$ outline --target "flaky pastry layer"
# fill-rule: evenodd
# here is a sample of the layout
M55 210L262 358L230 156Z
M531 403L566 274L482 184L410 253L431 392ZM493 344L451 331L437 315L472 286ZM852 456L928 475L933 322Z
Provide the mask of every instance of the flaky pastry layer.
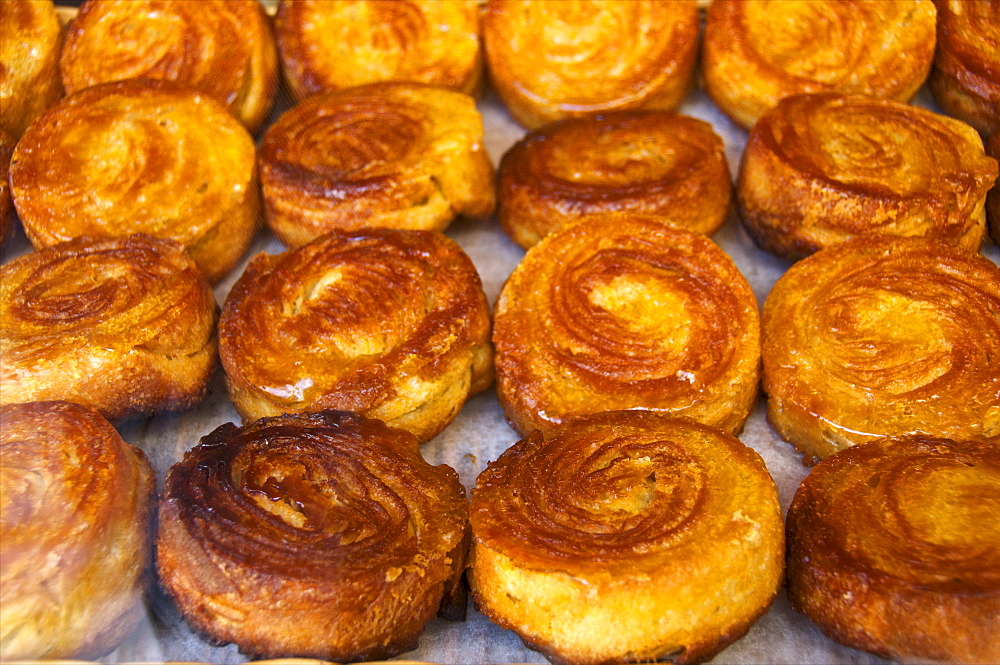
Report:
M0 128L16 138L20 137L29 124L57 100L63 93L58 66L64 36L52 0L0 2L0 102Z

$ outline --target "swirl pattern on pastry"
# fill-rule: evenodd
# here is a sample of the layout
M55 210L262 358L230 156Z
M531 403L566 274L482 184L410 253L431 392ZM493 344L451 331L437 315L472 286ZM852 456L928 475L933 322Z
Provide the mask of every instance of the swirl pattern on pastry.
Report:
M775 284L763 307L764 390L768 395L768 418L779 434L813 458L823 458L834 452L876 437L918 432L955 439L1000 435L1000 268L984 257L930 239L872 237L855 239L817 253L792 266Z
M478 477L469 511L473 534L469 581L478 606L492 621L513 630L556 662L587 664L668 659L675 663L700 662L742 635L769 605L781 584L784 552L783 527L775 486L758 455L733 437L713 428L647 411L617 411L573 419L546 436L536 431L505 452Z
M767 251L789 259L799 259L818 250L860 235L928 236L977 252L985 235L985 196L998 174L997 162L984 154L982 141L974 130L962 122L914 106L865 96L828 93L788 97L763 116L752 129L742 158L737 188L741 216L755 242Z
M626 215L609 215L555 232L530 250L508 279L495 306L495 337L498 396L510 423L524 435L536 428L548 431L569 417L608 410L642 408L668 412L733 432L740 431L757 394L760 356L757 304L749 285L728 256L706 237Z
M216 362L215 320L217 307L210 288L190 258L175 243L141 235L121 239L80 238L21 256L0 268L0 403L66 399L93 407L111 421L156 412L189 408L202 400Z
M248 247L257 228L260 205L254 145L249 133L218 101L170 82L135 79L93 86L67 97L36 121L14 149L10 177L14 203L29 239L37 249L82 235L122 237L138 232L175 240L185 247L212 283L218 281L236 264Z
M20 137L28 125L58 99L63 92L58 69L58 63L63 40L63 33L52 0L0 1L0 128L16 138Z
M534 128L558 119L620 109L646 108L671 110L677 107L691 86L697 54L699 22L695 0L660 2L653 0L592 0L582 1L488 0L483 21L484 48L492 82L511 115L524 126Z
M901 662L996 663L1000 658L1000 643L996 639L1000 615L1000 438L972 443L917 435L881 439L838 452L815 467L798 489L788 513L788 581L790 601L836 641Z
M426 464L412 435L354 414L330 411L262 419L244 428L224 424L209 435L169 472L161 502L157 550L160 578L190 623L216 640L235 642L244 653L277 657L291 655L345 661L384 658L415 647L421 628L436 612L446 585L461 570L467 544L467 507L462 486L452 468Z
M38 402L0 406L0 552L3 564L0 574L0 655L5 661L56 658L97 658L115 649L135 626L143 615L142 595L149 582L149 574L155 482L152 469L143 452L124 442L112 426L94 410L67 402Z

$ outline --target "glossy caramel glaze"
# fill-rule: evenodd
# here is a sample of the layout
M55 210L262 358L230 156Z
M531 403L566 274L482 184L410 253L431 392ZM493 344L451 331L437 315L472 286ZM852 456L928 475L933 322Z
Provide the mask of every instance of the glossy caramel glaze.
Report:
M566 2L559 0L488 0L483 18L483 42L492 83L512 116L525 127L534 128L559 119L619 109L649 108L671 110L677 107L692 85L697 52L699 23L696 0L661 2L654 0Z
M990 192L988 193L986 205L987 213L987 218L991 237L995 243L1000 244L1000 178L998 178ZM1000 131L997 131L986 140L985 145L986 154L1000 161Z
M552 233L529 251L507 281L495 306L495 337L498 398L510 423L524 435L537 428L547 432L570 417L614 409L646 408L671 413L734 432L740 431L757 395L760 357L757 303L749 285L726 254L706 237L626 215L608 215Z
M9 166L15 143L13 137L2 129L0 129L0 249L10 237L14 225L15 215L8 179Z
M3 0L0 4L0 128L16 138L21 136L27 126L62 95L58 66L63 34L52 0Z
M124 442L112 426L94 410L67 402L37 402L0 406L0 554L3 564L0 574L0 656L6 661L34 659L97 658L115 649L143 617L142 595L149 582L155 478L144 453Z
M189 257L175 243L138 235L123 239L80 238L30 253L8 262L0 270L0 396L2 404L43 400L69 400L93 407L112 420L190 407L201 401L216 363L215 323L217 306L210 288Z
M489 310L476 269L457 244L439 233L368 228L351 234L328 234L307 245L278 255L257 255L229 294L220 321L220 352L232 400L245 420L286 413L333 408L356 412L413 432L422 443L437 434L456 416L469 393L485 388L492 381L492 355L489 343Z
M866 96L823 93L788 97L763 116L751 130L742 158L737 188L741 217L755 242L768 252L794 260L858 235L889 235L930 237L977 252L986 233L985 196L998 174L997 161L985 155L979 135L965 123L913 106Z
M815 460L875 437L919 432L956 439L1000 435L1000 268L984 257L930 239L872 237L855 239L817 253L792 266L776 283L763 306L764 388L768 395L768 418L779 434Z
M702 58L706 91L724 113L748 130L758 118L784 98L796 94L822 92L858 93L905 102L910 100L928 76L935 50L936 10L931 0L714 0L707 11Z
M161 581L191 625L218 641L235 642L244 653L268 657L299 656L345 661L385 658L415 647L424 624L436 614L445 586L463 561L468 507L457 475L449 466L431 466L422 459L414 436L354 414L329 411L262 419L242 429L227 423L208 435L168 473L161 506L156 556Z
M881 439L842 451L816 466L798 489L788 514L788 594L792 604L818 624L827 635L844 644L902 662L1000 663L1000 560L1000 438L977 442L955 441L918 435Z
M584 664L658 661L661 657L675 663L700 663L743 634L770 604L781 584L784 553L782 521L775 486L759 456L730 435L706 426L642 410L603 413L575 419L545 436L536 431L505 452L478 477L469 509L474 541L468 578L478 606L491 620L515 632L554 662Z

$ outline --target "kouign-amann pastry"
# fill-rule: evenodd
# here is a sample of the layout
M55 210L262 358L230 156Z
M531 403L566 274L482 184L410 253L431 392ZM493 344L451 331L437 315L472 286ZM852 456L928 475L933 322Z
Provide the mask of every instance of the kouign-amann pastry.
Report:
M107 421L92 409L68 402L38 402L0 406L0 554L3 564L0 574L0 656L5 662L30 659L97 658L115 649L139 621L143 613L142 596L149 583L155 481L152 469L143 452L127 444Z
M138 232L175 240L185 247L211 282L216 282L232 268L250 245L259 223L260 201L253 140L245 129L217 100L170 82L135 79L97 85L68 96L39 119L17 144L12 160L10 179L15 206L30 241L37 249L82 235L122 237Z
M791 267L777 282L765 301L763 312L764 391L768 394L767 418L780 435L815 460L872 438L917 432L954 439L1000 435L1000 267L982 256L929 239L869 237L852 240L816 253Z
M332 230L354 230L367 226L441 231L459 214L480 218L491 214L495 205L493 168L484 147L482 119L471 96L434 86L404 83L377 83L308 99L284 114L266 133L261 150L260 164L267 223L285 245L298 246Z
M796 94L822 92L859 93L905 102L912 98L928 76L935 50L936 11L932 0L714 0L707 11L702 60L706 91L725 114L747 129L783 98Z
M280 255L257 255L230 292L220 319L220 353L233 403L245 420L294 412L340 409L360 413L414 433L421 442L431 439L452 421L470 393L486 388L492 380L492 353L489 344L489 308L475 267L458 245L440 233L381 229L369 229L350 234L333 233Z
M216 362L216 304L209 286L187 254L175 243L141 235L121 239L80 238L18 257L0 268L0 403L66 399L93 407L111 421L156 412L189 408L202 400Z
M63 38L63 33L52 0L3 0L0 4L0 128L16 138L21 136L27 126L62 95L58 64Z
M483 20L483 42L492 83L512 116L523 125L532 128L560 119L619 109L649 108L671 110L677 107L692 86L698 43L699 20L695 0L658 1L654 0L567 2L560 0L488 0Z
M858 235L929 236L977 252L985 235L985 197L998 173L997 162L984 154L981 137L965 123L913 106L867 96L828 94L796 95L783 100L752 127L742 158L737 188L741 216L750 234L761 248L788 259L797 259Z
M781 584L784 559L783 525L775 485L759 456L732 436L706 426L642 410L603 413L571 420L547 436L537 431L505 452L478 477L469 510L473 539L468 576L476 604L489 619L517 633L530 646L541 651L553 662L580 665L631 662L672 662L680 665L704 661L744 634L771 603Z
M609 215L555 232L531 249L507 280L496 304L494 330L498 396L509 422L524 435L537 428L548 432L569 417L609 410L643 408L675 414L734 433L741 429L757 396L760 358L758 309L755 295L730 258L708 238L625 215Z
M170 80L192 87L223 102L251 131L256 131L267 117L277 88L277 50L270 26L259 0L213 0L209 2L193 2L189 0L86 0L69 26L60 62L62 80L68 94L101 83L132 78Z
M1000 178L998 178L992 190L988 193L986 206L987 210L987 216L991 237L995 243L1000 244ZM986 153L1000 161L1000 130L999 130L989 137L985 143Z
M388 657L413 648L425 623L435 615L446 589L461 576L467 545L467 507L463 488L451 467L426 464L412 435L354 414L330 411L262 419L242 429L227 423L208 435L169 472L160 506L156 561L161 581L191 625L214 640L236 643L242 652L257 656L306 656L343 662Z
M1000 541L1000 438L971 443L914 435L873 441L837 453L816 466L800 485L788 512L788 594L792 604L820 626L826 634L841 643L901 662L1000 663Z
M528 249L554 230L585 219L588 214L610 212L646 213L659 216L668 225L710 235L722 225L729 210L732 190L723 142L707 122L665 111L622 111L583 118L560 121L527 134L504 155L499 168L499 220L506 233L519 245Z
M482 75L482 58L479 40L479 12L476 0L351 0L332 2L325 0L280 0L275 25L285 77L295 98L300 100L318 94L381 81L406 81L435 84L469 94L477 91Z
M15 143L14 139L4 130L0 128L0 248L9 239L14 223L14 209L8 181L9 166Z

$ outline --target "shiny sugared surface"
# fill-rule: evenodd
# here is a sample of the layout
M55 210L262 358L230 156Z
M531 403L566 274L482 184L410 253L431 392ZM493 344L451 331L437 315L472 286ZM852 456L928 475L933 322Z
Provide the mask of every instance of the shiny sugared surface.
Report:
M58 63L64 36L52 0L0 1L0 128L16 138L20 137L28 125L33 121L62 95Z

